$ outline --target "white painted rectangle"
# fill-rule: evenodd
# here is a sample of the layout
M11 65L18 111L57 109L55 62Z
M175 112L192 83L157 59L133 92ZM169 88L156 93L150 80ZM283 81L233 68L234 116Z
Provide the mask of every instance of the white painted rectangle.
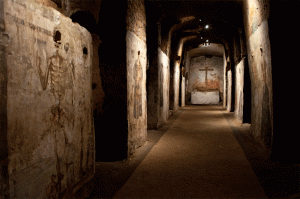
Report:
M213 92L191 92L191 103L194 104L218 104L219 102L219 91L215 91Z

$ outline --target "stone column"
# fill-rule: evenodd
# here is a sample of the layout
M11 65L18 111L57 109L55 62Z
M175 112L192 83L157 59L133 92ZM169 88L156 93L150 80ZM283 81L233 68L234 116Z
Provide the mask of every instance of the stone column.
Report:
M127 143L128 149L128 156L134 153L137 148L143 145L147 138L147 109L146 86L146 77L147 57L146 34L146 20L144 0L128 0L127 20L126 47L126 57L127 79L127 109L128 131L128 139Z
M180 81L180 60L176 60L175 62L174 69L174 74L173 79L174 77L174 84L173 82L174 88L174 101L173 112L174 112L178 111L179 107L179 97Z
M229 70L227 72L227 111L231 112L229 111L231 111L232 95L232 72L233 71Z

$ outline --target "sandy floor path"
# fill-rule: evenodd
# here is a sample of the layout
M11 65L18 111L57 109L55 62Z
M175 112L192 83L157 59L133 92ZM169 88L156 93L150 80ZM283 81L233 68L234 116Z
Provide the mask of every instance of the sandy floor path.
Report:
M229 125L222 112L222 106L187 106L169 129L161 138L137 168L127 182L116 194L114 198L133 198L137 197L142 198L188 198L192 197L203 198L222 198L226 197L245 198L266 198L263 190L255 174L247 160Z

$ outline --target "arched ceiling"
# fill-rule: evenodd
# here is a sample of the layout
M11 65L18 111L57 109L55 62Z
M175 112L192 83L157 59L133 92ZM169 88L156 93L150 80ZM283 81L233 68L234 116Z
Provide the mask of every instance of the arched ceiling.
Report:
M199 45L199 47L198 48L194 48L192 49L187 51L189 54L191 58L201 56L209 55L222 57L225 51L224 52L224 48L223 44L220 44L212 43L208 46Z
M184 17L194 17L197 19L201 19L205 22L222 21L226 22L230 22L233 26L238 27L243 27L242 9L242 5L243 1L241 0L230 0L224 1L226 0L146 0L146 4L151 5L155 9L156 19L157 21L162 18L172 18L178 21L178 24Z
M232 42L233 35L237 33L237 30L243 28L243 0L172 0L168 1L164 0L146 0L146 5L150 5L155 8L156 18L154 19L158 22L162 22L171 28L172 32L172 41L179 42L182 38L187 38L184 45L183 51L190 51L194 56L203 54L210 54L220 56L222 56L224 51L224 43L228 41L228 44ZM211 45L203 49L198 47L200 43L205 43L208 39L210 43L214 43L217 45ZM209 28L205 28L207 24ZM150 15L153 17L154 13Z

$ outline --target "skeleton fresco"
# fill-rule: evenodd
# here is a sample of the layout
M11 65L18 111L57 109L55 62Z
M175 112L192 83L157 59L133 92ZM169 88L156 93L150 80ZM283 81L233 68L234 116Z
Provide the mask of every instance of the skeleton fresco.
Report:
M73 89L74 73L74 64L69 62L61 56L59 52L59 48L61 43L60 40L61 36L59 31L56 31L54 38L56 51L54 55L49 58L48 57L46 70L44 74L41 68L42 60L37 54L37 68L43 90L47 90L49 79L50 81L50 93L52 93L55 99L55 103L51 107L51 114L50 119L53 123L51 132L53 133L55 142L54 149L56 156L57 185L58 189L55 193L59 195L61 191L61 183L65 175L70 172L75 168L70 168L74 163L71 157L69 157L73 150L72 144L70 140L71 135L70 134L72 131L74 120L74 108L70 99L66 99L66 92ZM65 179L67 184L69 184L75 179ZM73 92L71 92L71 97L73 100ZM54 183L54 179L52 179L52 184ZM52 193L50 198L54 197Z

